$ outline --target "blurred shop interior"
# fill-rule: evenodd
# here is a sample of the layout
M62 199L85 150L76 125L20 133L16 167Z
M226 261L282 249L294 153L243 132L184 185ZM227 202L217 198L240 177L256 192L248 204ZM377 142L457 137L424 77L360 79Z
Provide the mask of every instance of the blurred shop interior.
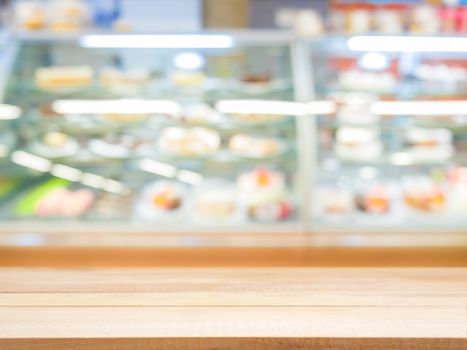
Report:
M0 265L12 262L25 251L43 251L64 263L74 250L99 251L118 251L120 259L178 260L166 252L171 251L187 262L210 252L216 262L257 259L300 265L336 250L340 257L368 255L368 261L381 259L380 252L393 252L394 261L408 261L420 251L436 252L439 259L467 262L467 0L356 1L280 0L2 0L0 10L0 247ZM134 247L157 253L127 253ZM237 256L232 251L251 252Z

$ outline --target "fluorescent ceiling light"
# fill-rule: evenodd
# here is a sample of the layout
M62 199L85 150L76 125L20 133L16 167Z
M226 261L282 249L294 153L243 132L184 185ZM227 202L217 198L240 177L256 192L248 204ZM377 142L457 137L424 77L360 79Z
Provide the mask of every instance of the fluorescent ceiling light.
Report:
M312 101L314 102L307 103L305 107L306 108L306 112L307 114L316 115L322 115L333 114L336 112L337 108L336 103L332 101Z
M123 99L121 100L58 100L52 103L52 109L56 112L62 114L104 114L108 113L113 114L178 114L181 108L176 102L168 100L149 100L127 99Z
M128 192L129 190L124 184L118 181L110 179L106 179L102 187L103 190L113 193L118 194L123 194Z
M62 178L67 180L76 182L80 180L82 173L80 170L64 165L60 164L55 164L50 171L52 175Z
M101 189L106 179L102 176L90 173L84 173L80 181L81 183L90 187Z
M201 55L195 52L185 52L177 55L174 59L174 65L179 68L184 69L190 70L194 70L202 68L205 64L206 63L206 59Z
M350 50L357 51L371 51L394 52L402 52L406 51L413 52L467 52L467 37L421 37L399 36L353 36L347 42L347 46Z
M422 116L467 115L467 101L380 101L372 103L371 107L371 113L379 115L405 115Z
M47 172L51 169L52 163L48 160L44 158L37 156L27 152L21 151L16 151L12 153L11 158L12 162L18 165L25 167L42 172Z
M15 106L4 104L0 104L0 120L11 120L19 118L22 112L20 108Z
M80 43L81 46L91 48L229 48L233 46L233 40L231 36L227 35L86 35L81 38Z
M229 114L257 114L280 115L300 116L306 114L305 106L301 103L285 101L253 100L224 100L219 102L216 104L216 108L220 113Z

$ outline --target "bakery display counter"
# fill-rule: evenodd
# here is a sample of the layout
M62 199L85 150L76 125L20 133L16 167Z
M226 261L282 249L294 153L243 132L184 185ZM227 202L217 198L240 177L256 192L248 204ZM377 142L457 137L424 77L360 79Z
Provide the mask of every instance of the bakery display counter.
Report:
M313 40L294 37L285 32L210 32L191 34L120 34L104 32L87 32L62 35L44 32L12 34L4 50L2 72L10 73L2 81L0 113L0 245L137 246L304 246L308 245L445 246L466 245L467 181L467 114L464 54L461 37L434 37L440 44L436 50L420 44L410 54L392 45L392 49L374 53L363 46L369 39L392 40L392 36L325 37ZM428 37L402 36L401 41L408 39L424 43ZM392 86L380 90L375 82ZM439 95L428 92L437 86Z
M292 74L290 45L281 38L264 42L249 38L215 34L191 35L143 35L89 34L50 37L42 35L16 36L11 42L17 52L5 90L3 102L23 108L15 121L5 121L4 134L11 138L3 165L10 173L2 173L3 196L1 216L9 228L37 232L42 227L58 224L64 232L86 227L86 231L96 232L104 225L107 232L123 227L126 232L212 231L214 226L218 231L244 230L264 232L274 225L279 232L300 227L298 189L294 179L297 173L295 122L297 108L293 101L294 82Z

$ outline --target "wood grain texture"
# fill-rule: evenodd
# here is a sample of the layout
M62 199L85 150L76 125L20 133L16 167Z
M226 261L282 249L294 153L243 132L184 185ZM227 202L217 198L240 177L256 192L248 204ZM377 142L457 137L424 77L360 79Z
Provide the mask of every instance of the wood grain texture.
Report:
M339 247L306 247L258 247L254 248L238 247L234 248L220 247L163 248L151 247L41 247L0 247L0 266L7 267L53 267L57 268L122 267L277 267L439 267L467 267L467 246L455 247Z
M101 349L189 349L342 349L346 350L385 349L467 349L467 268L432 269L288 268L211 269L207 268L133 269L80 269L76 270L3 268L0 272L0 349L62 350Z
M89 270L22 269L0 269L0 305L5 306L111 306L115 305L128 306L176 306L180 305L199 306L278 306L282 305L333 306L361 305L374 306L396 305L401 306L427 305L436 306L447 306L467 304L467 269L462 268L438 269L359 269L352 268L290 269L285 268L263 269L96 269Z
M160 338L156 341L151 338L114 338L109 346L109 339L97 338L53 339L9 339L1 340L2 350L83 350L175 350L237 350L241 349L258 350L283 350L287 349L314 350L423 350L465 350L465 341L461 339L449 339L399 338L288 338L281 337L269 338L254 337L234 338L219 338L215 337L205 338L188 338Z

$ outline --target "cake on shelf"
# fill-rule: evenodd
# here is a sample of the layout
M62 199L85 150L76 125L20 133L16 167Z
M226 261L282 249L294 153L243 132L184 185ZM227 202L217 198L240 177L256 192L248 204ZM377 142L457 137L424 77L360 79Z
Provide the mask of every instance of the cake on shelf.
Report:
M390 195L388 189L383 183L372 185L361 191L357 192L355 199L355 204L357 209L363 212L373 214L383 214L388 213L391 209L391 200Z
M338 85L340 89L351 91L360 91L380 93L392 93L396 89L398 81L390 72L373 72L363 71L356 69L341 72L338 78Z
M46 12L43 5L39 2L26 1L16 2L14 17L15 17L16 26L22 29L31 30L36 30L43 29L46 24Z
M279 221L287 219L290 215L292 210L291 205L287 200L287 194L284 176L282 173L269 170L264 168L260 168L240 175L237 181L237 184L241 202L246 208L249 217L254 220L263 221Z
M379 138L379 131L375 128L351 127L340 127L336 134L335 146L335 151L338 157L346 160L359 161L363 162L366 161L373 161L377 159L381 156L383 149L383 145Z
M37 154L46 158L56 158L67 157L75 155L79 150L79 145L77 141L65 133L55 131L51 131L44 134L41 139L34 142L31 147L31 151Z
M417 177L406 177L403 181L403 191L404 203L410 208L423 212L431 213L444 211L446 204L446 193L442 186L433 181L430 177L424 176L419 176Z
M144 147L147 142L134 135L128 134L116 134L110 135L110 134L101 138L97 138L90 141L88 146L91 151L95 154L102 157L119 159L120 158L127 158L133 155Z
M159 151L165 155L179 157L200 157L213 155L219 150L221 139L220 141L220 136L216 131L200 127L191 128L169 127L162 130L158 143Z
M133 95L139 93L151 83L151 74L148 70L135 68L135 69L120 70L112 67L106 67L100 71L100 83L102 87L115 94L128 95Z
M203 72L197 71L182 70L178 70L173 72L170 78L171 78L172 83L175 87L184 88L199 88L203 86L206 80L206 76Z
M174 119L179 122L190 125L208 125L215 124L221 121L222 117L219 113L214 110L211 106L205 103L197 103L193 104L189 104L183 108L180 114L174 116Z
M370 106L373 101L374 103L374 98L371 94L363 93L352 93L344 93L337 115L338 120L340 123L352 125L369 125L376 124L379 120L379 116L373 114L370 110Z
M58 32L77 31L82 29L89 24L90 16L90 12L86 2L79 0L52 0L47 4L48 20L48 24L50 29Z
M51 67L46 67L38 68L35 73L35 82L37 87L41 89L58 93L63 92L68 92L87 87L92 83L93 77L93 69L89 66L53 66Z
M439 162L448 160L454 153L454 148L452 144L452 133L447 129L412 128L407 133L408 151L416 162L428 162L432 161Z
M232 154L238 156L248 158L257 159L273 157L277 156L284 151L284 146L281 141L272 137L252 136L240 133L233 136L229 141L229 149Z
M186 195L185 188L180 184L174 181L169 181L161 180L150 184L144 188L140 199L136 206L136 214L144 220L173 219L178 218L183 211L185 205Z
M84 215L92 206L94 202L94 194L90 191L86 189L79 189L75 191L62 188L57 188L44 195L37 203L35 211L35 215L39 217L62 217L75 218Z
M220 224L231 223L238 218L239 211L239 207L235 185L222 179L209 179L211 180L206 180L194 190L193 197L193 214L196 221L203 223L213 223Z
M352 194L349 190L341 188L321 188L319 191L319 198L320 208L321 214L327 216L329 215L334 216L338 216L345 215L350 213L354 210L354 206Z

